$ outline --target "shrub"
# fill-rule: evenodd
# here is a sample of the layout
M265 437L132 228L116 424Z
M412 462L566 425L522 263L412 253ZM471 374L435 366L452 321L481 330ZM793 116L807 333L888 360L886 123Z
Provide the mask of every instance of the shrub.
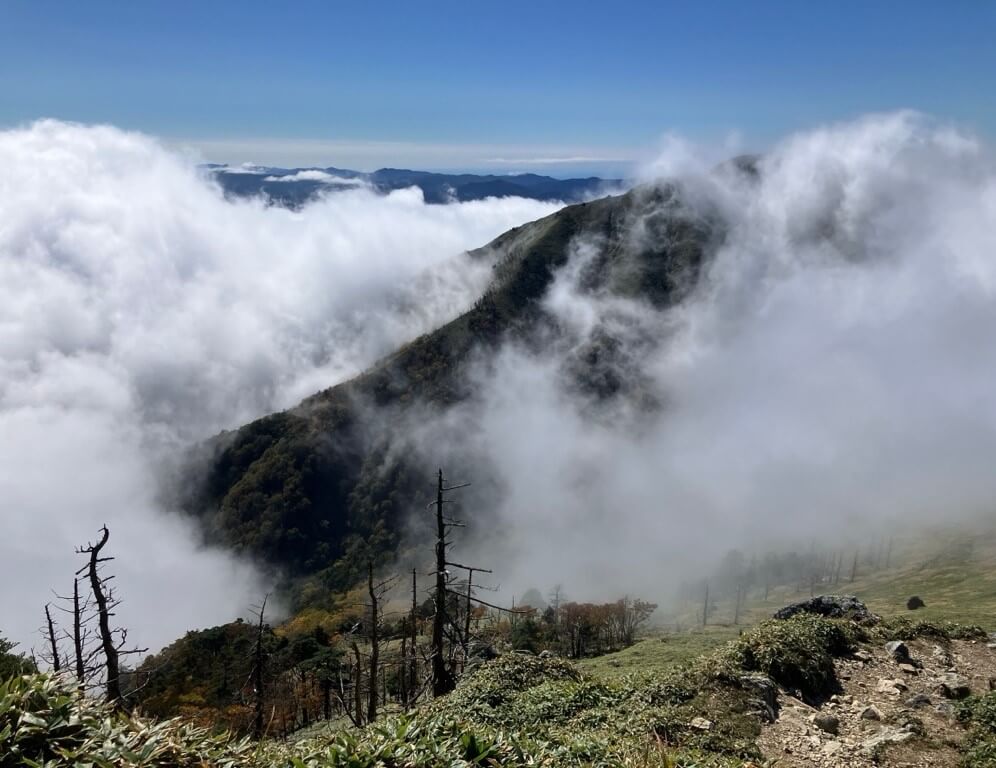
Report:
M895 616L882 621L875 629L875 634L883 640L909 640L920 637L925 637L940 640L960 639L965 640L985 640L988 635L984 629L976 625L964 625L948 621L938 621L914 620L905 616Z
M806 697L818 699L833 692L838 687L833 658L849 654L857 641L864 636L862 629L849 621L829 619L809 614L800 614L786 620L775 620L764 622L746 633L729 647L721 651L713 661L713 675L734 678L739 671L760 672L784 687L798 690Z

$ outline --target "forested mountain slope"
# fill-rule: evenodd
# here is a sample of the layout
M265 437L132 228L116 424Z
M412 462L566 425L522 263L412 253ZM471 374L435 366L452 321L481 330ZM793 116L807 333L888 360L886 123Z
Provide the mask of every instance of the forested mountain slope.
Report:
M503 344L513 341L534 349L552 348L563 329L542 304L558 271L572 264L580 269L579 282L583 291L633 299L655 311L670 307L692 288L706 255L721 235L716 220L684 205L679 187L665 185L639 187L626 194L568 207L548 217L511 230L466 258L492 264L492 280L471 309L434 332L417 338L358 377L318 393L288 411L276 413L218 437L199 449L184 477L183 506L203 520L212 539L299 575L325 570L361 540L379 549L395 548L408 512L424 504L434 467L448 453L410 439L414 424L436 423L446 437L446 413L474 396L475 376ZM632 382L615 373L620 343L608 325L572 347L562 360L566 385L599 402L631 394ZM351 577L344 572L334 579L344 585ZM465 457L456 453L456 471Z

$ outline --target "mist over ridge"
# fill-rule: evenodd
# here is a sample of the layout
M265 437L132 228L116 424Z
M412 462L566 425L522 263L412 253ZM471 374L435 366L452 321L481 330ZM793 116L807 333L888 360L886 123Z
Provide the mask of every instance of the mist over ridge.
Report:
M113 128L46 120L0 133L0 211L0 465L7 532L0 544L8 634L30 648L53 588L65 595L78 564L72 551L108 523L123 597L122 619L138 642L156 647L194 626L232 619L271 585L247 559L236 560L220 549L204 550L190 521L159 507L158 490L163 469L192 444L273 410L288 407L310 393L355 374L397 345L439 324L468 305L488 275L460 254L514 225L555 211L559 205L511 198L428 207L417 189L378 195L359 189L291 211L256 200L229 201L187 158L163 148L154 138Z
M733 547L756 549L825 536L852 540L883 526L990 516L995 490L987 460L996 446L996 363L985 352L994 316L996 180L990 148L973 136L916 113L874 115L788 137L761 157L715 168L661 158L654 169L681 169L680 177L647 183L626 195L567 208L513 198L431 207L410 190L378 197L358 188L290 212L255 201L228 201L185 162L142 135L48 121L0 135L0 196L6 216L0 239L2 389L0 393L2 484L16 530L3 560L32 587L4 596L26 620L10 633L29 642L52 573L70 572L71 550L106 520L117 533L127 622L156 642L218 619L217 606L250 601L263 588L248 557L259 553L241 534L262 528L246 500L268 459L253 454L213 499L217 509L244 516L229 542L247 558L202 552L189 521L156 508L157 469L178 449L321 391L304 404L229 437L235 447L267 430L263 451L347 484L341 497L324 485L306 500L389 498L396 542L410 544L425 471L441 464L475 484L464 500L481 559L500 566L502 586L513 593L563 582L576 595L608 599L628 590L666 599L675 582ZM313 513L354 525L345 508L333 505ZM163 615L177 590L200 598ZM332 450L346 434L357 455L343 458ZM286 500L271 492L260 509L279 512ZM520 227L468 257L458 256L513 227Z

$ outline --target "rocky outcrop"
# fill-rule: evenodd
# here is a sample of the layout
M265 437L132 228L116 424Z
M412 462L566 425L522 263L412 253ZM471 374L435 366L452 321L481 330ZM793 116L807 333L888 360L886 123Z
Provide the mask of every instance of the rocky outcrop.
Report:
M799 614L806 613L818 615L830 618L846 618L863 623L873 623L879 621L880 617L870 612L865 604L853 595L820 595L807 600L791 604L777 611L774 615L774 619L787 619Z

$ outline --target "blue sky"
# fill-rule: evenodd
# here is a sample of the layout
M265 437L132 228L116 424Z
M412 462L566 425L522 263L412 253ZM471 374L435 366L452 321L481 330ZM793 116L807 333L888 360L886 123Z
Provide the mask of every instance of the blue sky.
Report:
M0 9L0 126L10 126L43 117L110 123L155 134L200 151L206 159L300 165L459 167L607 169L647 154L666 132L717 144L736 132L747 148L759 148L787 132L872 111L913 108L955 121L986 135L996 134L996 3L982 2L680 2L294 2L51 2L47 0L7 0Z

